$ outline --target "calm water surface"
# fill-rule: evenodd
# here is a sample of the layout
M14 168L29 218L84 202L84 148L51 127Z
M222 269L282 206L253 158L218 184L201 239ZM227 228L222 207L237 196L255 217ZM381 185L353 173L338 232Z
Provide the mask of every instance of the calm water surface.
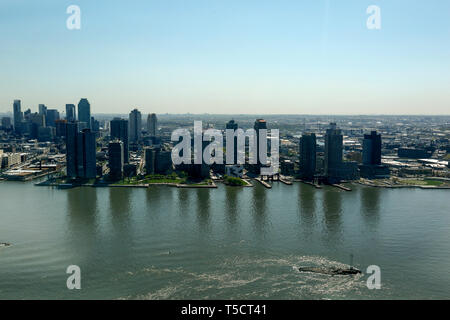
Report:
M385 299L450 298L450 194L449 190L383 189L354 186L352 193L330 188L319 190L299 183L289 186L275 182L271 191L259 185L252 188L233 188L220 185L218 189L180 189L165 187L152 187L148 189L106 188L80 188L65 190L35 186L31 183L0 182L0 242L12 243L12 247L0 248L0 299L98 299L290 299ZM382 276L382 290L369 290L366 286L367 275L353 277L335 276L295 272L293 266L339 266L349 263L349 255L354 254L354 264L363 271L370 265L380 265ZM66 268L70 265L80 265L82 276L82 289L71 291L66 288Z

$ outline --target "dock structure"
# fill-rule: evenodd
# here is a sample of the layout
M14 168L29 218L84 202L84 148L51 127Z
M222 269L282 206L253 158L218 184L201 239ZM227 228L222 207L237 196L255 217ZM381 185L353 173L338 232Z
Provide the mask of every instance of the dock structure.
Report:
M292 181L285 179L281 177L280 176L279 181L287 185L291 185L293 184Z
M341 189L345 191L352 191L352 189L345 186L341 184L330 184L333 186Z
M300 179L296 179L298 180L294 180L308 185L310 185L316 188L317 189L322 189L322 187L320 185L313 182Z
M264 181L260 178L255 178L255 180L259 182L264 186L267 188L269 188L269 189L273 187L268 183Z

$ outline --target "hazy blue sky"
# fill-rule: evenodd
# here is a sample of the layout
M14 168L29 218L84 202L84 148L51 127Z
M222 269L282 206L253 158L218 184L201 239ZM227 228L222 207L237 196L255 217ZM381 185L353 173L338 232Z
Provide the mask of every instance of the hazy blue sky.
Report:
M77 103L82 96L89 99L94 113L125 113L137 106L144 113L288 113L311 114L450 114L450 1L446 0L312 0L308 1L296 0L157 0L94 0L0 0L0 112L11 111L13 99L21 99L23 108L37 109L39 102L61 110L66 103ZM81 8L81 30L70 31L66 28L67 6L75 4ZM368 30L366 8L372 4L381 6L382 30Z

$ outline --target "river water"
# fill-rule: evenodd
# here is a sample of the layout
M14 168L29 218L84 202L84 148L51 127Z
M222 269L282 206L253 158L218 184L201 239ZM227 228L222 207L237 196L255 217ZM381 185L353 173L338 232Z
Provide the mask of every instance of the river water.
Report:
M162 186L145 189L123 188L78 188L67 190L35 186L31 183L0 182L0 242L12 243L10 247L0 248L0 299L418 299L450 299L450 192L446 190L398 189L381 189L352 185L353 191L347 192L330 187L319 190L300 183L290 186L275 182L270 190L256 183L254 188L235 188L221 185L216 189L180 189ZM381 290L369 290L366 285L367 274L355 276L333 276L295 271L294 266L340 267L350 263L350 254L354 255L354 265L363 271L372 264L381 268ZM67 290L68 265L78 265L81 269L81 290Z

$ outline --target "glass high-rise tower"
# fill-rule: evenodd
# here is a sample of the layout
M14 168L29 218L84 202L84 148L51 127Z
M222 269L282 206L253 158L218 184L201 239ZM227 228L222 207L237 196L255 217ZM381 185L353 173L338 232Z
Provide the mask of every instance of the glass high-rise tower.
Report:
M78 104L78 120L80 123L80 127L85 128L91 129L92 128L91 121L91 111L90 104L87 99L83 98L82 98Z

